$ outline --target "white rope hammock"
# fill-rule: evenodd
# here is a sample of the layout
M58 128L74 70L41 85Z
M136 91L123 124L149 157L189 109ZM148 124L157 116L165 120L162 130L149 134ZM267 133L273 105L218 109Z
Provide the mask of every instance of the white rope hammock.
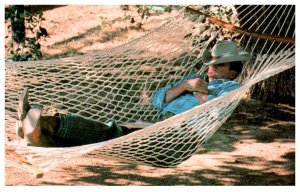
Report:
M58 112L71 114L105 123L113 119L119 123L133 122L139 120L155 120L158 111L151 106L151 97L158 89L186 75L194 73L203 73L205 68L201 63L201 56L203 49L208 43L207 39L211 37L212 31L218 31L217 40L225 36L232 39L239 39L239 43L248 51L252 53L253 59L247 63L238 81L242 84L241 88L221 97L143 129L115 139L99 143L74 147L56 148L26 147L22 145L16 140L6 142L6 162L20 168L28 170L36 174L50 170L63 162L88 153L96 154L99 158L103 156L115 157L126 161L164 167L174 166L189 158L226 120L231 114L245 94L250 90L251 86L272 76L293 67L295 63L295 45L291 42L285 42L283 37L294 38L295 34L295 7L290 5L256 6L249 6L221 7L230 18L229 22L223 14L221 19L215 14L215 10L211 9L206 13L225 22L234 24L237 28L226 36L224 31L233 30L208 21L208 15L193 15L183 10L177 17L171 18L160 27L143 36L115 48L81 56L30 62L6 62L5 101L5 112L6 132L7 136L14 135L15 123L17 116L16 108L20 92L26 87L30 90L29 103L50 106L48 113ZM243 31L235 32L240 29L246 29L253 32L252 36ZM203 6L199 11L206 11ZM256 33L263 34L259 38Z

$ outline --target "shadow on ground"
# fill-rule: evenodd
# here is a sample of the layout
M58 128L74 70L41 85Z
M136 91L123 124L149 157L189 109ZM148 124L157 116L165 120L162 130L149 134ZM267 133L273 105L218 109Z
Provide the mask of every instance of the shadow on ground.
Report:
M107 165L84 165L79 168L89 173L88 175L75 174L77 170L65 170L74 172L74 176L67 181L70 185L81 183L92 185L234 185L243 186L252 185L256 186L261 185L295 185L295 152L291 151L286 153L279 158L283 159L279 161L269 161L263 158L257 156L233 155L229 158L222 159L223 163L214 169L204 168L197 168L189 170L182 168L159 168L149 167L144 170L137 165L129 164ZM238 142L242 143L246 140L253 140L257 143L271 143L276 141L280 143L293 142L295 139L295 113L294 108L286 105L275 105L253 100L241 101L241 103L230 118L220 129L217 133L208 143L204 145L204 149L199 151L195 156L201 156L201 154L206 154L213 151L218 155L227 152L231 153L236 150L234 144ZM43 182L47 184L55 185L56 183ZM164 171L166 174L160 175L158 174ZM254 169L255 164L260 166ZM156 173L153 177L150 173Z
M284 175L278 174L274 171L277 167L282 166L294 170L294 166L288 166L287 164L293 164L295 153L290 153L285 155L291 157L286 159L290 163L274 162L269 162L265 169L256 170L239 167L245 165L251 165L255 161L261 161L258 158L252 157L237 156L235 162L227 162L225 166L220 166L224 171L217 171L209 169L196 170L191 172L178 172L178 174L173 174L156 177L145 176L141 174L123 173L118 173L114 167L106 166L84 166L83 168L87 171L91 172L93 176L85 176L73 179L68 182L75 184L81 182L97 185L153 185L157 186L174 185L218 185L226 185L226 182L231 181L229 185L240 186L245 186L252 185L250 186L267 185L295 185L295 174ZM125 165L117 167L120 170L133 170L138 168L136 166L130 165Z

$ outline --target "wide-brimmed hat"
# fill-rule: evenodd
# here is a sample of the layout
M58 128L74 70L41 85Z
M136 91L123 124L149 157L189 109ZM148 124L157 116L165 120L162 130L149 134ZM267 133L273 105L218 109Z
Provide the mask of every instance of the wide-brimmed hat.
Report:
M248 52L244 51L241 50L237 48L237 43L236 43L232 41L226 41L225 40L217 42L211 50L211 52L206 49L204 51L202 56L202 60L205 65L220 64L230 62L240 61L244 61L249 59L252 57L251 56Z

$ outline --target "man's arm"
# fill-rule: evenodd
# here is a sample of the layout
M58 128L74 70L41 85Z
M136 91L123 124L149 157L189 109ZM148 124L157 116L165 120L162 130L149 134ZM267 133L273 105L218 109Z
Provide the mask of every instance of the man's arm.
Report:
M179 85L178 86L171 89L166 92L165 101L163 102L168 103L179 96L184 92L186 91L191 92L198 92L199 94L197 94L199 97L199 98L195 95L196 97L199 101L203 100L204 99L199 100L200 98L200 94L206 95L207 95L208 91L207 90L208 83L204 80L200 78L193 78L195 79L190 79L183 82ZM204 102L199 102L202 103Z
M165 96L164 103L168 103L179 96L186 91L186 88L183 82L182 84L178 85L178 86L171 89L167 91Z
M204 79L202 76L204 75L191 74L193 75L186 76L180 80L174 83L170 84L165 87L160 89L153 95L152 100L152 104L155 108L159 109L163 109L163 107L169 103L169 102L183 94L186 91L193 92L193 91L190 86L188 88L186 85L187 82L192 85L194 84L194 85L200 80L194 80L196 79L200 78L199 77ZM205 85L205 91L207 89L207 85Z

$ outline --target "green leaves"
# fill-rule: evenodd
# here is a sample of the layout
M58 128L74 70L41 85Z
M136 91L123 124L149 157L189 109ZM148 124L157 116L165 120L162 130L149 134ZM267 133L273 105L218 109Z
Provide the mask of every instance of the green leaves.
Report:
M39 42L39 38L50 36L45 28L41 26L41 22L45 20L41 11L33 13L27 10L28 6L22 6L24 7L16 6L9 6L5 11L5 18L11 20L12 25L8 27L12 29L12 41L15 41L17 43L11 43L11 47L8 48L13 60L15 61L19 61L38 60L42 58L41 46Z

